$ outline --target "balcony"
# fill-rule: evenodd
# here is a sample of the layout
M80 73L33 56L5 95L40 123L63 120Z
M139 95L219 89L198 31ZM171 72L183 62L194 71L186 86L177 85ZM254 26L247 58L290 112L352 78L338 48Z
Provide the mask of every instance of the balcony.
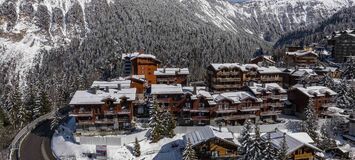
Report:
M75 113L71 113L70 116L75 117L90 117L94 114L93 113L92 111L82 111Z
M214 82L218 82L216 83L223 82L221 83L226 82L241 82L241 78L213 78L212 81Z
M191 120L195 121L204 120L209 120L211 119L207 116L193 116L192 115Z
M77 124L80 125L93 125L94 123L90 120L88 121L78 121Z
M251 106L249 107L243 107L239 110L242 112L256 111L260 110L260 106Z
M240 72L236 71L235 72L231 71L232 72L218 72L217 75L220 76L227 76L232 75L230 76L236 75L240 75Z
M208 113L210 112L209 109L205 108L200 108L196 109L191 109L190 112L194 112L195 113L199 112Z
M262 112L261 111L260 116L271 116L278 115L281 113L277 111L265 111L267 112Z
M240 115L235 115L231 116L219 117L224 119L227 120L236 120L251 119L256 118L257 116L253 114L244 114Z
M125 109L126 110L122 110L118 112L116 111L106 111L105 110L104 115L125 115L125 114L129 115L131 112L129 110Z
M218 113L234 113L239 112L235 109L219 109L215 112Z
M114 124L115 123L114 119L108 119L107 118L103 119L95 120L95 124Z

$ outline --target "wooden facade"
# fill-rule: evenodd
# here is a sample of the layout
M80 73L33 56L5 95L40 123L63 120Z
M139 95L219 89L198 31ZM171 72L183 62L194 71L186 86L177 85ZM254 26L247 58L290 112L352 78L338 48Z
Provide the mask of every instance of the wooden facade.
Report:
M189 72L188 68L158 68L157 71L154 72L154 76L155 74L157 78L157 84L174 84L172 85L180 84L183 86L187 86L188 84L188 78Z
M74 117L75 117L76 121L76 126L77 130L76 130L78 134L84 133L88 133L91 131L105 133L107 134L123 132L129 132L132 128L131 123L133 116L133 105L132 101L127 101L126 97L122 97L121 101L119 103L115 103L117 100L108 98L103 100L104 104L73 105L73 111L69 114Z
M318 55L312 51L300 50L299 51L293 52L286 52L285 57L285 61L287 65L287 66L292 67L292 66L305 67L313 67L317 66L318 62Z
M349 57L354 57L355 55L355 30L351 31L343 31L338 33L334 33L332 38L328 41L328 45L329 45L333 46L333 50L332 54L336 62L340 63L345 62L348 58Z
M141 54L135 57L136 58L131 59L132 65L132 70L131 74L134 75L144 75L148 83L148 85L155 84L157 83L156 76L154 75L154 71L156 71L159 66L159 65L161 62L155 58L155 56L143 54Z
M314 91L311 90L306 93L302 90L304 89L300 87L296 88L293 88L288 91L288 100L294 105L296 113L295 114L303 118L304 118L304 114L305 108L308 104L308 103L312 98L314 104L313 105L317 115L319 116L323 116L323 114L327 111L327 107L331 106L335 101L336 96L333 92L323 91L325 92L321 94L317 94L317 92L313 90Z
M222 67L217 69L211 65L207 68L207 78L206 76L207 86L210 91L222 92L223 91L235 91L239 89L243 86L243 73L240 67L236 66L239 64L234 64L236 65L230 65L230 67Z
M198 159L203 160L207 160L220 159L218 160L225 159L236 159L238 156L238 151L237 153L238 147L234 142L215 137L216 138L212 138L204 142L194 146L193 147L196 152Z
M273 66L261 67L255 64L247 64L243 65L235 64L211 64L207 69L206 81L209 91L218 92L236 91L242 89L242 87L246 85L250 82L267 83L277 83L281 85L283 81L282 78L282 71L277 68Z

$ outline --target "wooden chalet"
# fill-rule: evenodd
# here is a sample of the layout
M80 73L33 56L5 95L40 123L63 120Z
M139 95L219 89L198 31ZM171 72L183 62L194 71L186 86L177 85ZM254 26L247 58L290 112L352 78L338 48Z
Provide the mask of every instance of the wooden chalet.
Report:
M317 159L316 156L316 152L321 152L322 150L313 145L314 141L312 139L308 134L304 132L294 133L285 133L280 131L276 129L275 131L269 132L263 135L261 139L267 140L268 136L269 135L270 135L270 139L273 147L277 150L280 150L282 146L281 145L284 139L286 143L287 147L287 155L290 160L313 160Z
M257 122L260 118L260 115L262 103L262 99L254 97L250 93L243 91L237 92L226 92L219 94L212 95L216 104L210 105L211 109L211 116L216 123L221 123L227 125L239 125L244 124L245 120L251 119Z
M317 55L314 51L302 50L297 50L299 51L291 52L286 52L285 56L285 60L286 64L290 67L294 66L303 67L313 67L317 66L318 62L318 53Z
M217 159L221 160L226 159L236 159L238 156L238 145L234 142L237 142L234 138L232 134L225 128L218 129L210 126L206 126L206 127L201 128L189 133L185 134L183 138L186 144L189 140L198 157L198 159L205 160Z
M76 123L76 133L79 134L89 135L106 134L113 134L130 132L133 126L131 124L133 116L133 111L134 107L133 102L136 98L136 88L122 89L109 89L107 86L105 90L96 89L100 87L96 87L88 90L80 90L75 93L70 103L72 110L69 116L75 117Z
M139 54L131 59L132 67L131 75L144 75L148 83L148 85L155 84L157 83L156 78L155 74L154 76L154 71L156 71L159 66L161 62L153 55L149 54Z
M260 114L260 119L264 121L273 121L277 120L278 116L283 110L284 103L287 99L287 91L280 86L279 84L275 83L262 83L264 84L251 83L251 84L245 87L245 90L249 92L254 96L258 98L262 99L262 102Z
M304 117L304 114L305 108L308 104L309 100L312 99L314 104L314 108L318 116L323 116L329 106L333 106L337 93L330 89L326 87L322 86L311 86L307 87L294 87L288 90L288 101L291 102L295 112L295 114L301 117Z
M347 31L334 32L328 41L328 45L329 45L333 47L333 51L332 54L335 59L335 61L339 63L346 62L346 60L355 56L355 30L345 30Z
M184 86L187 86L188 82L188 78L189 72L188 68L158 68L155 72L154 70L154 74L157 78L157 84L180 84Z
M206 88L204 87L192 87L194 88L188 91L184 91L185 93L185 101L183 106L181 106L180 114L178 124L181 125L209 125L211 117L210 116L211 111L210 104L214 103L212 95L208 92L204 90ZM184 90L187 90L186 87L184 87Z
M206 82L208 87L209 91L219 92L228 91L235 91L239 89L243 86L243 73L241 67L238 63L225 63L223 64L212 64L209 66L207 68Z
M253 64L257 64L259 66L273 66L277 63L273 60L272 61L272 57L270 56L261 55L261 56L256 57L252 59L251 59L249 63Z

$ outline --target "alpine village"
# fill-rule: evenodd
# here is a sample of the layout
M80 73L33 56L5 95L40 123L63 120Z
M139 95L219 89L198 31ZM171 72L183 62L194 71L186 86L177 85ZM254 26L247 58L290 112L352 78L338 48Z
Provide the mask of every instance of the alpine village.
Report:
M0 129L5 136L6 129L1 126L13 125L16 131L7 146L8 154L0 154L0 159L21 160L85 160L89 159L108 160L351 160L355 158L355 30L347 29L345 30L336 30L322 38L322 41L301 45L287 45L281 50L264 51L261 47L256 50L252 58L244 61L237 60L233 57L223 57L228 60L211 60L198 71L190 65L174 64L160 58L167 58L141 46L128 52L120 52L111 56L118 59L120 66L109 68L120 75L113 77L96 79L88 82L90 87L86 87L82 80L75 81L78 87L72 92L67 92L62 95L50 95L57 90L42 91L40 87L44 82L40 81L32 84L38 91L23 90L33 97L30 102L21 104L18 102L27 98L21 98L21 78L13 91L9 88L0 88L1 93L15 93L5 98L3 105L22 106L35 106L25 113L21 107L14 107L10 109L0 109ZM51 100L58 98L62 107L50 107ZM45 76L49 67L37 73L35 77ZM0 9L0 25L7 19L1 16L7 11ZM47 85L59 85L54 81L46 81ZM193 78L195 73L201 73L202 78ZM0 36L9 35L0 28ZM39 55L50 59L52 57L44 53ZM56 62L50 60L43 66ZM195 63L201 59L189 59ZM99 72L96 67L92 72ZM77 60L78 65L84 61ZM31 119L28 123L23 119ZM28 30L22 30L21 35ZM7 50L0 46L0 50ZM20 76L15 74L9 77ZM36 40L31 44L36 45ZM5 73L5 68L0 70ZM64 64L67 58L63 58ZM59 75L56 79L62 79ZM43 64L39 63L38 68Z

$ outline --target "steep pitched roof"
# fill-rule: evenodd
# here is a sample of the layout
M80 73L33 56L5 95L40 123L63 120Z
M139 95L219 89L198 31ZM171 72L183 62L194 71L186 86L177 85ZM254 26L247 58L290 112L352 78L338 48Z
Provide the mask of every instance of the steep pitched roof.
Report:
M328 87L320 86L311 86L307 87L296 87L291 89L296 89L300 91L304 94L309 97L314 97L315 95L318 96L325 96L325 94L328 94L334 96L332 95L337 95L337 93L329 88Z
M236 103L241 103L241 101L242 101L249 98L254 100L258 102L261 102L262 100L253 96L249 93L244 91L240 91L238 92L226 92L219 94L212 95L215 101L218 102L226 99L230 101L235 104Z
M294 56L299 57L307 55L312 55L318 57L318 55L313 51L301 50L297 50L299 51L291 52L286 52L286 55Z
M266 140L268 136L269 133L271 142L276 149L280 149L283 141L283 137L285 136L285 139L287 147L287 155L289 155L296 151L298 149L305 146L310 148L316 151L321 151L320 149L315 146L311 144L313 141L307 133L304 133L304 132L293 135L276 130L277 131L269 132L267 133L262 135L262 138Z
M234 137L232 133L227 131L228 130L223 129L220 131L216 128L209 126L204 126L206 127L202 127L192 132L188 133L186 133L183 137L183 138L185 142L190 141L190 142L192 145L193 146L200 144L214 138L217 138L226 142L230 142L228 143L233 144L236 146L238 145L233 142Z
M270 93L275 90L277 90L281 93L287 93L285 89L284 89L279 85L276 83L265 83L264 85L262 84L254 83L254 84L250 86L246 86L253 92L253 94L257 95L262 93L264 91L268 93Z

